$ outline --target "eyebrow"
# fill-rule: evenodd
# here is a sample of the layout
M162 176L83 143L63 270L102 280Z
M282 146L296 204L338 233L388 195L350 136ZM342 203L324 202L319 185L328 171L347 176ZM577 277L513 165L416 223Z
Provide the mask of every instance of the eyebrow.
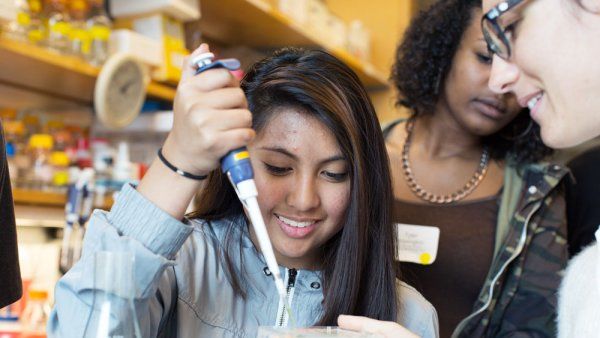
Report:
M260 147L259 149L278 153L282 154L292 159L297 161L298 160L298 156L281 147ZM324 160L319 161L319 164L323 164L338 161L346 161L345 157L341 155L335 155L328 158L322 159Z

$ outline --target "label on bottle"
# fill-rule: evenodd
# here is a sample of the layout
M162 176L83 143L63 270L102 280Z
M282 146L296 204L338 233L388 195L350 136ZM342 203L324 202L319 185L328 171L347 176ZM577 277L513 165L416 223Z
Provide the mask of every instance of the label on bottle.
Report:
M29 26L31 19L28 13L23 12L19 12L17 15L17 23L21 26Z
M95 40L108 41L111 31L108 27L104 26L95 25L90 28L90 34L92 39Z
M70 30L70 25L66 22L57 22L50 26L50 30L55 33L57 33L63 35L68 35L68 34Z
M44 39L44 34L42 30L38 29L33 29L28 32L28 37L30 41L36 43Z

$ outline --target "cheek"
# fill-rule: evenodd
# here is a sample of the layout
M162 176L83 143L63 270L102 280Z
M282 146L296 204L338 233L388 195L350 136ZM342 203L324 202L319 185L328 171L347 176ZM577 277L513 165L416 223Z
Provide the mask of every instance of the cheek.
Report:
M264 171L260 170L254 170L255 177L254 177L258 192L258 199L260 207L262 212L267 212L277 205L281 200L285 198L285 190L280 183L283 180L279 179L273 179L273 177Z
M342 221L345 215L347 208L349 204L350 188L349 182L346 184L340 184L340 187L332 187L323 192L322 203L327 212L328 216L335 224L336 228L342 225Z

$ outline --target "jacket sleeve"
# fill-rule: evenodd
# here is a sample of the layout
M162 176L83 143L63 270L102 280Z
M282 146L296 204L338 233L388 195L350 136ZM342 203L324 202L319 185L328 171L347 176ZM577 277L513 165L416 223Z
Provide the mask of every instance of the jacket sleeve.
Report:
M497 324L491 326L499 329L490 336L497 337L556 337L557 292L568 259L566 233L566 219L564 193L561 186L557 186L549 196L544 199L537 213L533 215L529 224L529 234L525 254L512 266L503 291L504 295L500 296L499 303L496 309L502 312L493 314L493 320Z
M134 302L142 337L156 337L167 326L176 306L177 290L173 268L175 255L192 232L192 227L173 218L140 195L132 186L126 185L120 193L110 213L95 211L90 221L85 235L81 259L58 281L55 291L55 303L48 325L48 337L83 337L87 321L92 309L94 297L102 292L94 288L94 253L101 251L120 252L124 251L133 253L134 259Z

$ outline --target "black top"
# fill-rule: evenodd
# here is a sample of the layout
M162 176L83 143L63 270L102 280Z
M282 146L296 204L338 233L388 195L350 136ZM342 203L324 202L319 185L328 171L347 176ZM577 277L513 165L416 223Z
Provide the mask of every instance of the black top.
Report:
M442 338L450 337L459 322L470 314L482 288L493 258L497 217L499 206L499 196L447 205L420 204L396 200L394 207L394 222L407 224L437 226L440 230L437 258L431 265L423 265L412 263L401 263L400 271L402 279L422 293L425 298L431 302L438 312L440 332Z
M16 230L12 196L4 143L3 129L0 120L0 308L10 304L16 301L21 297L22 289L18 258Z
M586 152L572 160L568 165L572 172L572 179L567 181L566 190L568 237L569 253L572 257L595 240L594 234L600 224L600 209L599 205L600 195L600 147L596 147Z

